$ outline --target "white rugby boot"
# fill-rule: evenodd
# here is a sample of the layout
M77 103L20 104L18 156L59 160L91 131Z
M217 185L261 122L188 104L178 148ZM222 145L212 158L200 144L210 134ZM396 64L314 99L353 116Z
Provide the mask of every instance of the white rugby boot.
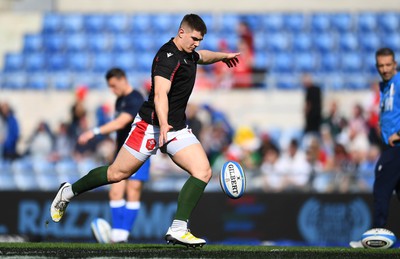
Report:
M195 237L190 231L189 229L177 231L173 231L170 227L165 235L165 239L167 243L168 244L172 243L173 245L178 244L184 245L184 246L196 248L197 247L201 247L206 244L206 241L203 239Z
M53 201L51 205L50 211L52 220L55 222L59 222L62 218L69 203L63 196L63 192L66 187L70 187L71 185L70 183L66 182L61 184L56 196Z
M351 241L349 244L350 247L355 248L364 248L364 246L363 246L361 241Z

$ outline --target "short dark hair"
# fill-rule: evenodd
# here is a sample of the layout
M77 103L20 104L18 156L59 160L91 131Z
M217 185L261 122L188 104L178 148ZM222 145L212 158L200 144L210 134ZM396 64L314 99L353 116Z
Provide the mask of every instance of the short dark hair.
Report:
M112 69L108 70L105 76L105 77L108 82L111 78L115 77L119 79L122 78L126 78L126 74L125 71L120 68L110 68Z
M207 33L207 29L206 25L200 16L199 16L195 14L188 14L184 16L180 24L180 27L182 27L182 25L186 25L192 29L193 29L200 32L202 35L203 36Z
M383 48L381 48L376 51L375 55L376 59L378 56L392 56L394 61L395 59L395 55L393 50L389 48L385 47Z

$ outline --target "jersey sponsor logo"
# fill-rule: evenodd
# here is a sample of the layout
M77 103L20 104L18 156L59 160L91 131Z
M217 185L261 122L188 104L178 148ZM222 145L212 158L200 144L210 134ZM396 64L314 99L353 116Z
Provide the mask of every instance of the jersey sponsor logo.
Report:
M154 149L156 144L156 143L155 139L148 139L146 143L146 147L149 151Z
M171 57L173 54L174 53L167 53L167 58Z

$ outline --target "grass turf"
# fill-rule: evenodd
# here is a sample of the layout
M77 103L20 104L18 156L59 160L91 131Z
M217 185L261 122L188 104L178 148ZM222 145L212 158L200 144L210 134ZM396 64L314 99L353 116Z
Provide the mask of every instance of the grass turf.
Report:
M342 258L400 258L400 252L397 248L384 250L370 249L335 248L313 247L283 247L261 246L239 246L217 245L207 245L202 248L195 249L177 245L143 244L113 244L71 243L0 243L0 257L4 257L27 258L32 257L41 258L45 257L58 258L114 258L118 257L151 258Z

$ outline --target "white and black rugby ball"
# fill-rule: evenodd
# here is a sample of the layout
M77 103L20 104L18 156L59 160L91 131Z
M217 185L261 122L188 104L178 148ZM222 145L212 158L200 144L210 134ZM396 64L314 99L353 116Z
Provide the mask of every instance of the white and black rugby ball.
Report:
M220 176L219 178L221 187L224 193L229 197L233 199L237 199L241 197L244 193L246 186L246 179L245 174L240 164L234 161L228 161L224 163L224 164L220 172Z
M382 228L374 228L365 232L362 236L362 241L361 239L362 244L365 248L380 249L386 249L392 247L396 241L396 237L395 237L394 233L389 230Z
M98 243L110 243L111 241L111 227L109 223L105 220L101 218L95 218L91 223L91 228L94 235Z

